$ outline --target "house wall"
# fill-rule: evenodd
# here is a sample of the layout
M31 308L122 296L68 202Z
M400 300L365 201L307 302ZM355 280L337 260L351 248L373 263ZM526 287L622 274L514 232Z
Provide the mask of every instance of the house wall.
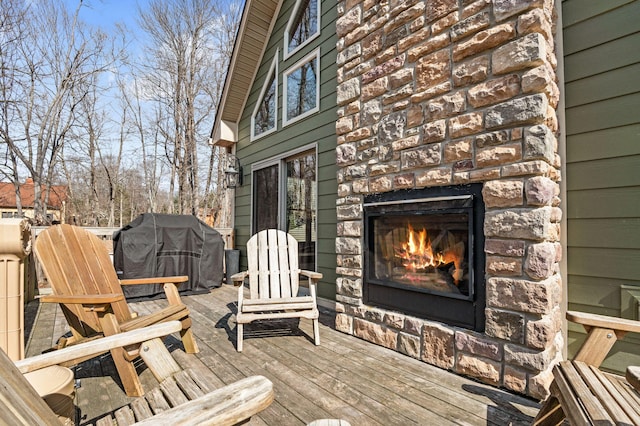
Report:
M318 40L282 62L284 32L296 1L285 0L282 5L260 66L239 124L236 152L243 168L243 185L236 189L236 214L235 218L236 246L242 250L241 265L246 267L246 255L244 248L251 234L251 164L285 154L302 146L316 143L318 169L317 256L316 260L317 270L324 275L318 287L319 296L335 300L336 264L335 247L336 225L335 201L337 194L335 151L336 143L335 127L336 109L336 40L335 25L336 13L335 2L327 0L321 2L321 34ZM292 124L282 127L283 86L282 81L283 72L317 47L320 44L320 83L320 111ZM251 142L250 135L251 117L268 73L277 49L279 49L278 70L278 102L277 131Z
M565 0L562 13L564 42L567 161L568 277L569 309L630 318L637 316L637 305L630 295L634 291L640 301L640 115L640 2L627 0L585 2L576 0ZM623 372L627 365L640 365L640 336L629 335L616 345L602 366ZM569 342L569 357L573 356L584 338L584 330L570 323Z
M22 210L22 216L18 216L18 212L16 208L0 208L0 217L25 217L30 219L34 219L34 209L24 208ZM61 221L62 216L60 211L49 208L46 213L51 216L51 220L56 221Z

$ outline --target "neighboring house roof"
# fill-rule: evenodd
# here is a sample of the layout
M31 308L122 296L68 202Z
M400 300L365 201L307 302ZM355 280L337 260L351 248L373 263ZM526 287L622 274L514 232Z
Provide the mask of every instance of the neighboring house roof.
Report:
M248 96L278 14L282 2L277 0L247 0L245 6L241 20L226 78L211 134L210 142L220 146L232 146L237 140L237 128Z
M5 208L16 208L16 196L14 183L0 182L0 207ZM67 194L68 187L63 185L52 185L47 207L52 209L59 210L68 197ZM32 179L28 179L25 183L20 186L21 204L23 208L33 208L34 204L34 184ZM42 194L42 198L44 198L44 194ZM41 187L44 191L44 186Z

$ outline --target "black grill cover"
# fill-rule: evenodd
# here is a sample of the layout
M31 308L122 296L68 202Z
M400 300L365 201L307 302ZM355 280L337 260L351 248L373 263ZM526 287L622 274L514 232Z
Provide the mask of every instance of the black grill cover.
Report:
M113 234L114 254L114 265L120 279L124 279L188 275L189 281L177 287L181 293L189 294L206 293L212 288L220 287L223 277L224 242L220 234L194 216L145 213L118 231ZM164 292L162 284L123 286L125 297L130 298L161 296Z

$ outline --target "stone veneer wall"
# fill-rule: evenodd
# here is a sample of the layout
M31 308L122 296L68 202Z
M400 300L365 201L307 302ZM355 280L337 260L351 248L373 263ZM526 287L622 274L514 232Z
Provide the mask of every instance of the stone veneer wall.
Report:
M338 2L338 83L337 158L338 170L337 231L337 329L451 371L536 397L545 397L552 378L551 369L562 353L561 310L562 286L558 263L561 259L559 194L560 164L556 137L558 127L555 110L559 101L554 50L555 14L553 0L343 0ZM365 194L482 181L486 212L484 228L486 239L486 332L479 333L364 305L362 298L363 256L362 200Z

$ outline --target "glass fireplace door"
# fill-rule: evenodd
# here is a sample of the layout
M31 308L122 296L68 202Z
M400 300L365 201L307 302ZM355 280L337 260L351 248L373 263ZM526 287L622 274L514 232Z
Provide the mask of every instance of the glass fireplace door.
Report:
M370 278L398 285L412 287L418 290L428 290L469 296L468 248L469 238L469 215L465 213L443 213L439 212L429 215L382 215L372 219L373 233L371 265L374 271Z
M365 304L404 313L421 318L434 320L479 331L484 329L485 288L484 221L484 203L482 197L482 184L472 184L401 191L366 196L363 204L365 244L364 257L363 300Z

